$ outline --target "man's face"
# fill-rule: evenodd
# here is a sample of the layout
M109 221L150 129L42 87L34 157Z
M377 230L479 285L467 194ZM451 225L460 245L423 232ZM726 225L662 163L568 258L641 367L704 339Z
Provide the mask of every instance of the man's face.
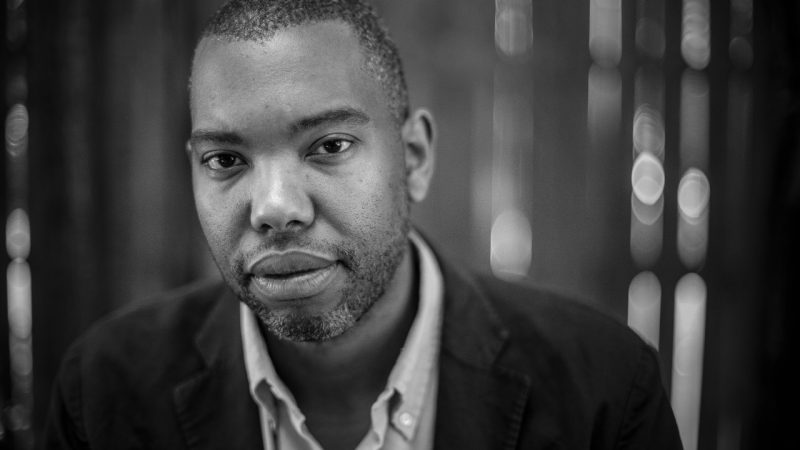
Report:
M406 164L400 132L377 82L363 68L363 57L356 39L347 26L333 21L285 29L266 42L236 41L205 38L199 45L193 69L191 94L192 134L189 145L194 195L199 218L214 258L225 280L243 301L256 312L270 332L282 338L301 341L330 339L346 331L385 293L407 251L408 213Z

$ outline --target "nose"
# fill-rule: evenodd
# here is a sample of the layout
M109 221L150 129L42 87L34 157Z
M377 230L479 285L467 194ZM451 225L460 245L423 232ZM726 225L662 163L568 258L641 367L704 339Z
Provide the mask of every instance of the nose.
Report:
M292 163L282 163L274 162L270 164L265 164L253 173L255 180L252 186L250 219L252 227L257 231L266 231L270 229L277 231L287 231L294 228L302 228L311 224L314 218L314 210L312 202L307 192L308 188L301 173Z

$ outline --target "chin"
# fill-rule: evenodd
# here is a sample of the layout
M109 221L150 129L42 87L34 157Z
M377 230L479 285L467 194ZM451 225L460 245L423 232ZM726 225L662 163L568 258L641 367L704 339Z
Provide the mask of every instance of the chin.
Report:
M330 340L343 334L354 326L359 318L343 304L330 311L324 312L314 311L301 307L295 307L276 309L269 309L260 303L256 314L269 333L280 339L298 342L321 342Z

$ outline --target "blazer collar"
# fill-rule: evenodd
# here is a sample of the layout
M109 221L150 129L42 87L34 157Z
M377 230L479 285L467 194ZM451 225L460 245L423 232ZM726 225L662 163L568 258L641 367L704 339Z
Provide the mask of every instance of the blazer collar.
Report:
M509 335L487 297L470 278L461 274L451 266L443 262L442 267L445 280L445 304L440 364L435 443L435 448L478 448L511 449L516 447L524 410L526 406L531 383L529 378L502 365L502 357L506 348Z
M239 318L238 299L224 286L196 336L195 343L205 365L195 374L177 385L172 392L178 418L189 448L259 448L263 446L257 407L250 395L244 367Z

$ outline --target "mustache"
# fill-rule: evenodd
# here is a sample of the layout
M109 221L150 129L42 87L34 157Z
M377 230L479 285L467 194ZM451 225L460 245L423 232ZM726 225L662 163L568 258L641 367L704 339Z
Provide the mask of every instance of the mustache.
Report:
M311 238L306 234L289 231L281 231L279 232L271 232L267 234L259 241L257 246L248 250L245 256L249 256L270 251L284 251L293 248L304 248L320 250L327 245Z

